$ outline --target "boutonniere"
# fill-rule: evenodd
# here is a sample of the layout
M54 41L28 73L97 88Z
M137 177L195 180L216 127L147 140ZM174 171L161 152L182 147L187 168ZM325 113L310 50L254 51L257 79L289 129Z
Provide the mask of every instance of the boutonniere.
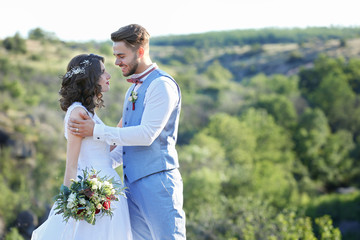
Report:
M135 103L137 99L138 98L137 93L136 91L132 91L129 98L127 99L134 104L131 105L133 105L132 110L135 110Z

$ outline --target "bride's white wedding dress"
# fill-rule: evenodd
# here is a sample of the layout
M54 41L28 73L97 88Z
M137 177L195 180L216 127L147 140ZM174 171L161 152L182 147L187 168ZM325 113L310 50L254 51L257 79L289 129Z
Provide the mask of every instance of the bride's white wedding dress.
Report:
M97 216L95 225L91 225L84 220L76 221L71 217L68 222L64 222L61 214L55 214L53 205L47 220L33 232L31 240L131 240L132 238L127 201L124 196L119 196L120 201L115 201L111 203L111 206L114 211L113 217L107 216ZM98 142L93 140L91 136L83 139L81 146L78 162L78 175L82 175L82 169L89 168L93 168L100 172L99 175L103 176L114 177L115 180L121 182L121 180L117 173L112 167L112 161L110 158L110 146L103 142ZM95 113L94 116L85 109L81 104L82 103L74 102L68 109L64 119L65 129L65 136L67 140L67 125L71 111L77 107L83 107L97 124L104 124Z

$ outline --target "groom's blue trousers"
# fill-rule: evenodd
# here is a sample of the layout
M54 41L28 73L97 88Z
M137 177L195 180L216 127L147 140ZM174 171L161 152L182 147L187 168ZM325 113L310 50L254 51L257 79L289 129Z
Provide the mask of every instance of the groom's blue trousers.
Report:
M172 239L181 240L186 239L185 226L185 214L183 210L183 184L181 176L178 169L174 169L153 174L131 183L129 183L125 174L125 183L128 189L126 190L133 236L134 240L163 240Z

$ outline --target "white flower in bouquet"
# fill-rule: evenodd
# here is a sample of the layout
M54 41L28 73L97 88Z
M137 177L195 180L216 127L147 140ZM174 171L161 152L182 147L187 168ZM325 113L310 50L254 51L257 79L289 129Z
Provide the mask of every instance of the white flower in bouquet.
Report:
M73 202L69 202L67 205L67 208L70 209L71 209L75 206Z
M68 200L69 204L71 201L71 203L75 202L76 198L76 193L71 193L69 196Z
M90 180L90 183L92 187L90 187L94 190L98 189L98 182L97 178L94 178Z

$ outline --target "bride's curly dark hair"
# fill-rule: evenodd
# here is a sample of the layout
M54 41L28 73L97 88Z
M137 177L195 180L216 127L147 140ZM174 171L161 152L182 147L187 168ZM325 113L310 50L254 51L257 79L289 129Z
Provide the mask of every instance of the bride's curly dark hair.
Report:
M80 54L82 55L75 56L69 63L67 67L67 72L62 78L62 84L59 93L61 95L60 104L62 110L65 111L75 102L81 102L84 107L90 112L94 114L94 108L104 106L102 98L101 87L98 82L102 73L101 68L100 61L104 63L104 58L100 56L92 54Z

